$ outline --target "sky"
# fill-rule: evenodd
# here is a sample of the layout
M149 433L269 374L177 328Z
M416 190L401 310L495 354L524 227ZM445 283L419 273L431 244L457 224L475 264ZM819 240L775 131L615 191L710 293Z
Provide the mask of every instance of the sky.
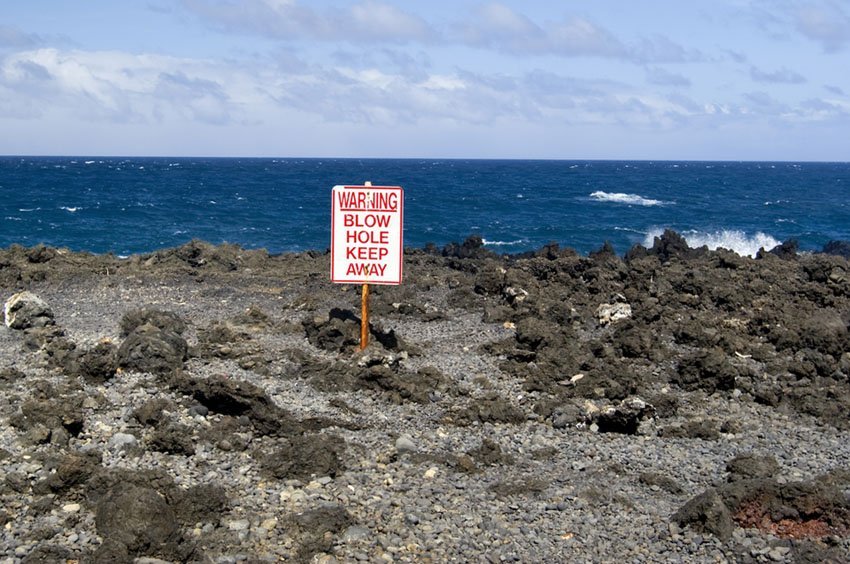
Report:
M850 161L850 0L500 0L125 0L4 0L0 12L0 155L493 158Z

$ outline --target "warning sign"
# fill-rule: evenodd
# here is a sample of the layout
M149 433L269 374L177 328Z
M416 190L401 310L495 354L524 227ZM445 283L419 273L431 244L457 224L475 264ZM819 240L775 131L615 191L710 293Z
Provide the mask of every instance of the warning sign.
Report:
M403 226L403 188L396 186L334 186L332 194L331 280L336 283L377 284L396 285L402 282Z

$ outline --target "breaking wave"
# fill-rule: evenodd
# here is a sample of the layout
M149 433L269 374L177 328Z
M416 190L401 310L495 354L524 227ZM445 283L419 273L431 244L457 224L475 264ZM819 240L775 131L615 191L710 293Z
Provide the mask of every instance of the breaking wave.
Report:
M695 248L706 246L711 250L722 248L733 251L742 256L754 257L760 249L770 250L782 243L770 235L760 232L751 235L739 230L723 230L714 232L707 232L687 231L681 233L690 247ZM652 246L654 239L663 233L663 229L653 229L647 235L643 244L648 248Z
M646 198L637 194L617 193L612 193L601 191L595 191L590 194L590 198L598 201L625 204L629 205L654 206L664 205L670 203L660 200Z
M483 238L483 244L489 246L505 246L520 245L526 243L527 241L523 239L512 241L491 241Z

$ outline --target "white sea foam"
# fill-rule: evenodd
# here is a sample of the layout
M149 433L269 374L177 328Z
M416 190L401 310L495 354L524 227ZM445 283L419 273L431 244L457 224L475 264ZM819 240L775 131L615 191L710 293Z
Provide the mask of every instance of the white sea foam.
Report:
M513 241L490 241L486 239L482 239L483 245L494 246L503 246L518 245L526 243L526 240L522 239Z
M83 162L85 163L83 164L90 165L95 163L95 161L93 160L87 160Z
M705 232L689 231L681 233L690 247L695 248L706 246L711 250L722 248L733 251L742 256L754 257L760 249L770 250L782 243L770 235L760 232L751 235L739 230L723 230L709 233ZM655 238L663 233L663 229L654 229L647 233L644 244L648 248L652 246Z
M60 209L67 211L71 213L74 213L83 208L79 207L75 207L61 206Z
M595 191L590 194L590 198L598 201L625 204L629 205L652 206L664 205L670 202L647 198L637 194L619 193L612 193L601 191Z

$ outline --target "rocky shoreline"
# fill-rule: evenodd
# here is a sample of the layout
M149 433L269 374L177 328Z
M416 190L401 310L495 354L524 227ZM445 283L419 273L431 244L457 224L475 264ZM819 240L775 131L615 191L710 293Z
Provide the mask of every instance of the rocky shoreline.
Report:
M485 249L479 240L406 252L404 285L373 288L371 345L359 352L359 288L328 282L328 256L318 252L278 255L198 242L125 259L41 247L0 249L0 281L6 322L0 333L0 562L496 562L849 562L850 534L850 272L846 244L834 243L825 253L798 254L791 243L749 259L725 250L690 249L679 235L667 231L650 250L638 246L621 258L606 246L586 257L554 244L524 255L499 256Z

